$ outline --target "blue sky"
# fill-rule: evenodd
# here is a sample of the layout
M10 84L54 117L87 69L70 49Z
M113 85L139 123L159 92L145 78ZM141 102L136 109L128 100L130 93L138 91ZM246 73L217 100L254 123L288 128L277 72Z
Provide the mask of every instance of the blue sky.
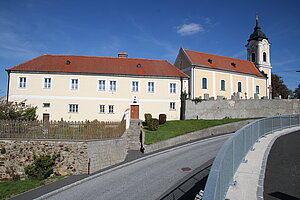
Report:
M118 52L127 52L131 58L167 59L173 65L180 47L202 52L237 58L246 59L246 50L245 45L255 25L255 13L258 12L260 17L260 25L271 43L271 63L273 67L273 72L283 77L284 82L293 91L300 82L300 73L294 72L300 69L300 1L292 0L282 1L278 0L268 1L241 1L188 0L182 1L172 0L168 1L156 0L146 1L140 0L136 1L126 0L117 1L49 0L0 0L0 96L6 95L7 75L5 69L16 65L43 54L87 55L100 56L116 56Z

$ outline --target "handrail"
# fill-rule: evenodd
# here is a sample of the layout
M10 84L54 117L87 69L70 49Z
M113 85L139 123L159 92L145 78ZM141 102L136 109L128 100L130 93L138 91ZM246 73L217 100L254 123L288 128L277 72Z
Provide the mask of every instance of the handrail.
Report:
M203 200L223 200L225 197L228 189L230 185L235 184L233 178L237 169L242 162L246 162L245 157L249 151L258 140L266 135L285 128L297 126L300 126L300 114L295 114L291 115L285 115L260 119L253 122L235 132L223 145L219 151L215 159L209 175L208 180L205 187L204 193Z

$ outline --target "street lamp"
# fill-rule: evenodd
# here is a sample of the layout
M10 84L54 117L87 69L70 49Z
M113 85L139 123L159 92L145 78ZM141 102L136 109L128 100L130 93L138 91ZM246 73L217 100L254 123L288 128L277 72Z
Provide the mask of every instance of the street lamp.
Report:
M300 72L300 71L296 71L296 72Z

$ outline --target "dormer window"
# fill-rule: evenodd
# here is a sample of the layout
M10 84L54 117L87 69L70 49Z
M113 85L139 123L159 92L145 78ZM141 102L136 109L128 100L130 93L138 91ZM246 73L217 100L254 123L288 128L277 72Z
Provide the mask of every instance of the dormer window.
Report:
M212 63L212 59L208 59L208 61L211 65Z
M66 65L70 65L71 63L70 59L69 61L68 59L65 63Z
M233 63L230 64L234 67L236 67L236 63L231 62Z

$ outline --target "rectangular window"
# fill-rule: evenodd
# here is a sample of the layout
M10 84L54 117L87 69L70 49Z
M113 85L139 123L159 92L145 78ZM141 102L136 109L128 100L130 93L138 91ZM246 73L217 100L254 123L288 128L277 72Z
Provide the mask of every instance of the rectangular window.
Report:
M109 105L109 113L114 113L114 105Z
M25 102L21 102L20 105L21 107L25 108L26 106Z
M116 81L112 81L112 80L108 83L110 83L109 86L109 91L111 92L115 92L116 90Z
M238 92L242 92L242 83L240 82L238 82Z
M207 89L207 78L202 78L202 89Z
M139 82L137 81L132 81L132 92L138 92L139 90Z
M44 78L44 89L50 89L51 87L51 78Z
M99 80L98 83L98 90L101 91L105 91L105 80Z
M49 108L50 107L50 103L43 103L43 107L45 108Z
M69 112L77 113L78 111L78 104L69 104Z
M19 77L19 88L26 88L26 84L27 82L26 77Z
M259 92L260 89L259 86L256 86L256 94L259 94L260 90Z
M226 87L225 86L226 83L225 80L221 80L221 91L225 91Z
M148 82L148 86L147 91L149 93L154 93L154 82Z
M176 83L170 83L170 87L169 90L171 94L175 94L176 92Z
M170 102L170 110L175 110L175 102Z
M100 108L99 112L101 113L105 113L105 105L100 105L100 107L98 108Z
M78 90L78 83L79 83L78 79L71 79L71 90Z

